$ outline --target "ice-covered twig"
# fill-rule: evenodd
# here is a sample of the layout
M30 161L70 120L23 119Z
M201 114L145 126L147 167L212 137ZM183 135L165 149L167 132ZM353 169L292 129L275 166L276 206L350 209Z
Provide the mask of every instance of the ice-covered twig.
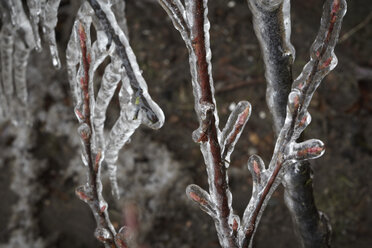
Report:
M97 225L95 235L98 240L105 244L106 247L116 247L114 239L116 232L108 217L107 204L103 198L102 193L102 185L100 176L103 157L101 151L95 153L91 140L94 138L93 127L91 120L91 108L93 107L90 100L91 96L89 89L89 72L91 61L90 53L88 52L87 37L84 26L80 23L79 30L79 35L81 52L82 70L82 76L80 80L81 84L82 98L82 107L83 111L76 110L80 120L79 134L80 134L84 150L83 157L84 163L88 168L88 181L86 185L81 186L76 189L76 193L78 197L89 205L95 217Z
M251 108L249 102L240 102L236 108L231 114L222 134L218 126L218 117L214 95L214 90L211 66L211 53L209 41L209 32L210 24L207 17L208 11L206 0L186 0L184 7L180 1L172 0L159 0L160 5L162 6L170 17L176 29L180 32L181 36L184 40L189 53L189 59L193 90L195 101L195 109L199 122L199 128L193 132L193 137L194 141L200 144L207 170L209 187L209 192L205 191L196 185L190 185L187 189L187 194L189 198L195 202L214 219L215 225L221 247L238 247L237 232L240 221L238 217L233 214L231 193L228 186L228 181L227 170L229 163L229 158L240 135L250 115Z
M273 116L274 126L277 136L283 126L286 113L286 104L292 81L292 64L294 60L295 49L290 42L291 25L290 20L290 0L284 0L279 4L273 3L270 9L262 1L250 0L248 2L253 15L253 19L254 29L259 41L264 58L267 86L267 104ZM324 225L325 218L321 219L322 214L317 209L314 201L312 184L301 184L310 180L311 173L301 173L311 171L309 162L305 161L297 163L293 168L290 168L283 179L283 183L285 190L285 202L291 214L297 232L304 247L320 247L321 243L329 243L322 237L329 236L330 231L325 227L329 224Z
M337 63L337 59L334 53L334 49L337 42L342 20L346 10L346 4L345 0L326 0L324 7L320 29L311 49L311 60L304 68L303 72L294 82L292 86L292 90L288 98L286 119L277 139L273 156L267 171L270 175L262 191L257 198L252 197L244 214L241 234L242 247L246 247L250 244L263 211L271 195L282 179L284 168L292 165L299 161L311 159L321 156L324 152L324 146L322 142L318 140L311 140L298 144L296 141L302 132L310 122L310 115L307 110L311 99L316 89L326 74L335 67Z
M195 109L201 126L193 133L193 137L196 142L200 143L207 169L209 183L209 193L194 185L190 185L187 190L187 195L204 210L214 218L219 240L222 247L247 247L252 244L252 239L263 211L276 187L281 183L285 170L298 162L316 158L322 155L324 151L324 144L318 140L310 140L300 143L296 143L299 136L310 122L311 118L307 110L310 101L315 90L323 78L336 65L336 59L333 52L338 36L342 18L345 12L346 5L344 0L327 0L324 9L320 31L312 48L312 60L305 66L304 71L292 85L292 92L288 95L292 81L291 68L294 58L294 50L289 40L290 34L289 0L257 1L249 1L250 6L254 13L254 19L256 32L261 42L266 64L266 77L269 83L268 96L268 102L275 119L275 127L278 133L278 137L272 159L267 169L260 157L256 156L251 157L248 163L248 168L252 173L254 185L252 197L245 211L241 225L238 217L233 214L231 203L231 193L228 188L228 179L226 171L230 154L250 114L250 105L245 102L240 103L231 115L225 129L220 133L216 108L210 62L211 54L209 46L209 22L207 18L207 0L185 0L185 16L183 12L183 5L178 1L157 0L170 16L175 28L179 30L189 52L189 58L195 101ZM268 21L270 25L260 25Z
M87 2L83 3L78 13L67 49L67 65L70 83L73 95L76 115L80 123L79 132L82 139L83 147L82 160L88 168L88 183L78 188L76 192L81 199L88 203L95 216L97 224L96 237L108 247L127 247L125 239L125 228L117 234L110 222L107 212L107 205L102 196L102 185L100 175L103 162L107 163L113 194L119 198L119 189L116 178L116 169L119 150L127 143L134 132L142 123L152 128L160 128L164 121L163 113L156 103L152 100L147 91L147 86L142 76L134 54L129 45L127 37L119 26L116 20L110 4L104 1L93 1L94 8ZM105 136L105 120L109 104L121 82L119 97L120 109L120 116L110 131L109 135ZM105 67L105 71L96 95L95 92L96 70L108 58L110 62ZM91 28L96 30L96 40L91 40Z

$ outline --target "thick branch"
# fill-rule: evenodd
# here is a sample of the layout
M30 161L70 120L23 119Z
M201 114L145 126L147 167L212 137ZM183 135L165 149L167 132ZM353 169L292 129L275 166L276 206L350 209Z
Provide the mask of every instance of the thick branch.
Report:
M273 116L275 130L278 135L284 123L286 112L286 107L287 97L290 91L290 87L292 83L292 66L295 51L289 40L291 31L290 18L290 4L289 0L285 0L276 8L267 10L258 4L255 0L250 0L249 5L253 13L253 17L256 34L259 40L264 59L267 84L267 104ZM304 247L318 247L318 240L322 240L321 236L328 236L329 230L319 227L317 232L313 232L314 227L322 224L319 214L314 201L312 184L304 185L300 183L310 181L310 173L299 173L293 166L287 173L283 179L285 191L285 202L290 212L301 243L308 244ZM309 162L302 162L294 166L302 169L300 170L311 171ZM306 211L299 211L303 208L304 202L307 207Z
M278 137L275 148L273 157L269 166L270 177L256 204L252 198L249 205L254 207L252 214L247 207L245 215L243 227L245 236L242 243L244 248L251 244L252 238L263 210L272 193L280 182L284 165L292 165L299 160L295 156L306 157L307 159L319 157L324 153L324 147L320 141L304 142L307 145L299 146L305 148L297 154L293 154L293 146L297 146L295 142L306 126L310 123L307 109L311 99L316 89L326 74L336 66L337 60L333 52L335 46L338 38L341 22L346 10L346 3L342 0L328 0L325 4L320 30L316 39L312 47L311 60L305 67L303 73L297 78L293 84L293 89L288 98L287 113L285 123Z
M276 133L279 133L282 126L283 126L286 113L286 108L287 98L291 88L292 81L292 66L295 55L295 50L290 41L291 28L290 19L290 0L282 0L280 4L276 3L274 7L268 8L262 1L254 0L248 0L249 6L253 14L253 21L255 33L259 41L265 65L265 75L267 83L267 88L266 97L267 103L274 120L274 126Z

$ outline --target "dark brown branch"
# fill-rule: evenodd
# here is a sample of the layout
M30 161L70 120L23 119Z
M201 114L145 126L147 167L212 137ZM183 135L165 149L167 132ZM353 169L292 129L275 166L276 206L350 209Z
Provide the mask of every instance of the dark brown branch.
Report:
M213 98L212 85L209 74L205 42L204 19L204 15L205 7L202 0L195 0L193 4L193 8L191 12L193 13L194 24L191 31L193 39L192 42L192 48L197 58L196 67L198 79L198 83L201 91L200 99L196 99L198 105L207 104L212 107L206 113L206 118L200 120L202 126L203 132L202 136L199 140L204 143L206 142L211 154L213 160L212 165L206 165L209 166L213 166L213 175L208 175L208 177L212 178L213 185L210 185L210 192L212 198L216 200L216 211L219 218L217 225L225 232L222 234L229 244L229 247L237 247L232 229L228 222L229 216L231 215L227 192L228 186L226 178L226 168L222 159L221 148L218 141L215 114L215 106Z

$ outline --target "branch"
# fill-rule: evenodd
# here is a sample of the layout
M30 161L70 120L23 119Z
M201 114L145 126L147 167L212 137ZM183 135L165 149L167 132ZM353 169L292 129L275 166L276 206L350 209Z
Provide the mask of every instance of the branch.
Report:
M125 37L118 25L111 25L115 18L113 13L108 13L104 10L108 8L107 3L104 9L100 6L104 3L99 3L99 0L88 0L96 15L107 36L109 46L112 41L115 45L116 54L120 59L129 79L130 84L133 90L135 91L136 99L138 99L138 105L137 114L141 110L145 112L148 119L153 125L160 126L162 125L162 118L159 119L159 113L153 110L154 106L150 105L149 101L144 93L147 89L144 84L144 81L141 76L136 73L137 69L139 72L138 66L135 60L135 57L132 50L129 46L128 40Z
M272 3L265 3L268 1L248 0L249 7L253 15L253 20L254 30L259 42L263 56L265 67L265 75L267 84L266 99L269 108L274 120L274 126L276 133L279 133L283 125L286 114L286 105L288 96L292 82L292 66L295 56L295 50L290 41L291 30L290 15L290 0L271 1Z
M95 217L97 224L95 235L98 240L105 244L106 247L116 247L114 239L116 232L109 218L107 210L107 204L104 200L102 194L102 183L100 177L102 161L102 154L99 152L95 154L92 147L92 140L95 136L92 136L93 128L91 121L91 103L90 99L91 95L89 91L89 72L91 59L90 55L87 51L87 39L86 32L82 24L80 24L79 29L80 49L81 47L83 76L81 79L81 88L83 95L83 114L78 109L77 111L80 121L79 133L81 137L84 150L84 162L88 168L88 183L76 189L76 193L78 197L89 205Z
M107 164L113 195L119 197L120 193L116 177L116 169L119 151L128 141L140 124L145 124L152 128L160 128L164 121L164 113L151 98L147 91L147 86L142 76L137 63L126 36L119 26L109 4L100 1L96 2L100 15L106 17L103 21L97 17L93 9L87 2L82 4L77 16L67 50L67 67L69 75L70 84L73 94L76 115L80 123L79 132L83 142L83 161L88 168L88 183L78 188L76 192L81 199L89 204L97 222L96 238L109 247L128 247L127 241L132 235L121 228L117 234L111 223L107 211L108 207L102 196L102 186L100 173L103 161ZM104 133L104 125L109 104L112 99L119 82L122 82L118 96L120 105L120 115L107 137ZM106 59L110 60L105 69L97 95L95 93L95 73L97 69ZM95 29L97 37L92 44L90 33L91 28ZM108 26L115 34L110 36L106 33ZM120 46L110 41L116 39L120 42ZM131 82L129 74L136 79L135 83ZM123 54L121 50L125 50L125 57Z
M268 168L269 176L262 193L258 194L258 198L252 198L244 214L243 220L242 241L242 247L247 247L252 243L252 239L263 211L271 195L279 184L283 176L284 172L283 168L290 166L303 159L312 159L321 156L324 152L323 144L320 141L312 140L297 145L296 141L302 132L310 122L310 116L307 110L311 99L316 89L326 74L335 67L337 63L337 59L334 53L334 48L337 42L341 25L342 19L346 11L346 2L343 0L327 0L325 4L320 29L316 39L311 49L311 59L304 69L300 76L294 81L291 92L288 98L287 113L284 125L279 134L272 159Z
M264 59L267 85L267 104L273 116L275 130L278 135L283 125L286 114L286 107L287 97L290 91L290 86L292 83L292 67L295 51L290 41L291 26L290 21L290 0L283 0L280 4L270 8L265 7L263 1L249 0L249 6L253 14L253 20L255 33L259 40ZM320 219L321 214L318 211L315 205L313 194L312 184L301 184L310 180L310 173L300 173L303 171L311 171L309 162L295 163L295 165L289 169L283 180L285 192L285 202L290 212L299 237L302 244L308 244L304 247L321 247L319 241L323 240L322 236L329 236L329 230L322 227L323 223ZM310 122L310 114L307 121ZM322 243L327 244L328 240ZM303 206L305 202L306 208Z
M209 26L209 22L207 18L207 1L199 0L194 1L186 1L186 9L191 31L192 50L190 54L190 66L193 76L193 82L195 101L195 109L199 119L200 127L193 134L195 141L200 143L202 151L207 168L209 187L209 191L213 200L218 218L215 219L215 224L219 239L222 247L237 247L236 239L234 236L232 227L229 222L232 218L231 193L228 186L228 179L226 171L226 167L222 158L222 151L219 143L218 136L220 132L218 128L218 117L215 105L214 93L210 59L211 55L209 44L209 30L204 28Z

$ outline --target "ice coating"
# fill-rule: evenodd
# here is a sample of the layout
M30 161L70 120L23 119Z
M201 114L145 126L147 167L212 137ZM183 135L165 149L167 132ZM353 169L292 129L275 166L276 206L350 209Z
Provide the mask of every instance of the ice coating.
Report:
M199 143L204 159L208 176L209 192L202 190L199 186L191 185L187 188L186 192L189 198L195 202L214 219L216 229L221 247L237 247L238 243L236 237L238 227L240 224L239 218L233 214L232 203L232 196L228 186L228 178L226 170L228 166L228 158L245 125L250 113L250 105L246 102L241 102L232 115L223 134L218 127L219 120L216 107L212 74L211 55L209 36L210 23L207 16L208 12L207 1L203 0L194 1L190 0L186 0L184 6L181 1L173 0L157 0L165 10L171 19L175 28L179 31L184 41L189 53L189 60L191 77L195 102L195 109L199 122L199 128L193 132L192 136L195 142Z
M230 155L250 115L250 104L242 101L231 114L225 128L220 133L216 108L210 62L211 56L209 44L209 32L210 24L207 17L207 1L199 0L186 0L184 7L181 1L173 0L158 0L171 19L175 28L179 31L189 52L189 59L193 90L195 98L195 108L200 124L199 128L193 132L193 140L200 144L206 166L208 177L209 193L195 185L190 185L186 191L189 198L195 202L205 211L214 218L217 233L221 247L251 247L253 237L263 212L272 194L280 183L287 169L298 161L313 159L322 155L324 151L324 144L318 140L311 140L301 143L295 142L303 131L311 122L311 117L307 110L308 104L317 86L316 82L320 81L327 71L332 70L336 63L336 59L331 55L336 42L326 42L327 38L323 38L319 43L327 45L311 49L316 51L321 47L329 47L322 49L322 53L316 53L314 60L319 60L316 67L309 65L304 71L315 71L315 77L311 78L305 91L294 82L293 91L290 95L292 80L291 67L294 60L295 52L290 40L291 27L290 22L290 0L247 0L253 13L255 31L260 43L266 67L266 78L268 82L267 100L275 121L275 127L278 137L272 158L267 169L260 157L254 156L249 159L248 166L253 178L253 191L252 196L241 220L234 214L231 205L232 198L228 186L227 170ZM339 28L344 12L344 1L326 1L323 16L322 26L320 32L330 31L330 35L324 34L329 40L337 39ZM330 22L335 28L323 28Z
M32 28L36 46L36 50L40 50L42 49L41 45L41 41L39 33L39 27L38 27L40 19L40 15L42 10L42 2L39 0L27 0L27 4L30 14L30 20Z
M271 113L273 115L275 131L278 133L284 123L286 108L287 97L291 87L292 81L292 73L291 69L295 56L295 50L290 41L291 32L290 9L290 0L278 0L274 1L264 0L248 0L249 7L253 15L253 20L254 30L260 45L265 65L265 76L267 83L266 100Z
M66 53L69 79L75 106L75 114L81 124L79 130L82 142L83 149L82 153L83 163L87 165L88 175L88 185L81 187L76 191L78 196L90 206L97 223L96 238L108 246L122 247L123 240L117 238L116 232L109 219L107 210L108 206L102 195L101 169L104 162L107 166L113 195L119 198L120 194L116 176L118 155L120 150L128 141L140 124L145 124L152 128L160 128L164 121L164 116L161 110L148 94L146 82L143 78L134 54L130 46L126 35L122 30L115 18L110 1L91 1L83 3L78 12ZM108 108L118 86L121 85L118 96L120 107L120 115L107 135L105 131L105 121ZM99 66L104 66L104 73L102 78L95 73ZM96 39L91 39L91 29L95 29ZM106 64L102 64L105 60L110 61ZM98 88L94 85L99 82Z
M310 140L297 144L296 140L304 129L310 122L311 118L307 110L312 97L316 89L326 74L335 67L337 59L336 59L333 51L339 35L342 19L346 11L346 2L342 0L329 0L325 2L319 33L311 49L311 60L305 67L300 76L294 81L291 92L288 97L287 111L285 120L277 139L272 159L266 172L269 176L267 182L262 191L262 196L259 192L257 199L253 195L248 205L242 221L243 222L241 232L242 238L240 238L242 247L252 246L252 240L258 223L263 210L266 206L269 198L272 193L282 180L285 170L289 166L293 166L296 162L316 158L320 156L324 153L324 144L319 140ZM254 210L253 215L250 209Z
M47 2L43 4L44 7L41 13L41 23L44 41L48 44L52 58L52 63L55 68L59 69L61 66L60 58L59 57L55 34L55 28L57 24L57 17L58 9L60 2L60 0L48 0Z
M222 155L223 159L230 161L230 156L234 149L238 139L243 131L245 126L249 119L251 112L251 107L250 103L246 101L243 101L238 103L234 110L231 113L229 117L225 127L222 132L220 138L220 143L222 148L223 146Z
M3 114L0 114L0 120L5 119L11 119L14 124L28 121L26 104L27 102L27 93L26 74L29 54L34 49L41 50L41 40L39 32L39 25L42 25L43 37L50 47L53 65L58 69L60 65L54 31L57 21L57 12L60 0L27 0L27 5L23 5L22 0L5 0L0 2L0 9L2 17L2 27L0 33L1 55L0 54L1 66L1 81L2 90L0 90L0 95L1 107ZM23 8L28 7L27 11Z
M4 1L0 3L3 24L0 32L1 56L0 54L1 66L1 82L2 90L0 90L3 113L2 117L5 119L11 119L13 124L18 124L21 122L27 122L26 104L27 96L26 77L27 63L30 51L35 47L31 26L23 9L22 2L16 1Z

